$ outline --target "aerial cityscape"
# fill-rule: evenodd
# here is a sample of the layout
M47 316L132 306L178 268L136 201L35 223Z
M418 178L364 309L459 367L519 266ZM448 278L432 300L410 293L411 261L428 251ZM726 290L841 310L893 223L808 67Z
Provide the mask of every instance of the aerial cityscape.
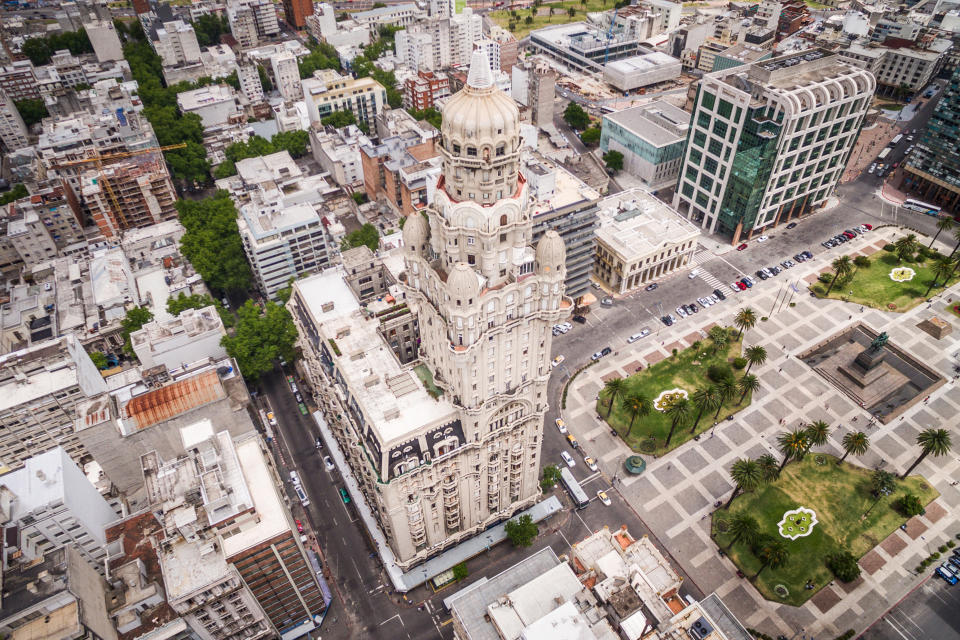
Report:
M428 640L947 640L960 634L960 406L960 0L197 0L1 0L0 40L0 637L10 640Z

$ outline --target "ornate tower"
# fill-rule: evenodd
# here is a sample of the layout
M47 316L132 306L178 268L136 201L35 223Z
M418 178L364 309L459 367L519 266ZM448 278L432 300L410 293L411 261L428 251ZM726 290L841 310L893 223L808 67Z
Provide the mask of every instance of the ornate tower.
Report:
M564 297L565 245L557 233L549 230L535 249L531 247L532 225L526 184L520 172L519 112L513 100L494 87L486 56L475 51L466 86L448 102L443 112L442 137L443 174L439 179L434 202L424 215L414 214L407 219L403 229L407 299L418 318L421 339L420 356L449 395L460 415L465 441L444 466L444 460L434 460L444 479L444 519L447 537L474 532L533 503L539 494L538 471L552 339L551 326L567 313L572 303ZM456 483L458 498L447 503L445 491Z

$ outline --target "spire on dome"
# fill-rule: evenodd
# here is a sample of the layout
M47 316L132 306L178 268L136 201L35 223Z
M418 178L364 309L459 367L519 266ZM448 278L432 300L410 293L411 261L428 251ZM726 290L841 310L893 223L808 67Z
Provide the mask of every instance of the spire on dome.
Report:
M483 50L477 49L473 52L468 76L466 85L476 89L485 89L493 86L493 79L487 56Z

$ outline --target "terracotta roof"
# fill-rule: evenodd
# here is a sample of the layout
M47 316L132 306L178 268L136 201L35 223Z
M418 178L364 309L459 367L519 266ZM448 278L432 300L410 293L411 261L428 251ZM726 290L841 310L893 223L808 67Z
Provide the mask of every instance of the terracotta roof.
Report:
M132 398L123 409L125 417L132 422L137 429L142 429L164 421L207 403L227 397L216 371L211 370Z

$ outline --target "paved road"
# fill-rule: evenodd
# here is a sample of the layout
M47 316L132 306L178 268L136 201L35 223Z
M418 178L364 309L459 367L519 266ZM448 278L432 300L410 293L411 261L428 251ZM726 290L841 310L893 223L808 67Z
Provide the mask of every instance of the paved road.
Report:
M872 625L860 638L860 640L922 640L956 638L960 635L960 591L957 586L949 586L939 577L931 577L905 599Z

